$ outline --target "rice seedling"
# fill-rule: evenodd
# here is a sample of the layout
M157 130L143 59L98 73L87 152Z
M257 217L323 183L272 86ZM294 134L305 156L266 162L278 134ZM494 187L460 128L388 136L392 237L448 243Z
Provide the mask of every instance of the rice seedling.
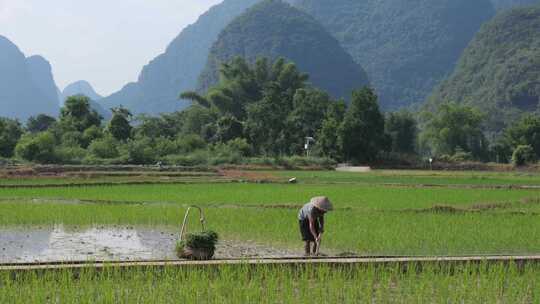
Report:
M370 255L453 255L476 254L531 254L540 252L540 231L539 216L535 214L521 214L503 213L494 211L454 213L426 213L422 212L370 211L339 209L327 216L327 231L324 238L325 248L331 253L351 252ZM77 204L55 203L10 202L0 204L0 227L21 227L60 224L71 226L113 225L130 226L166 226L179 231L182 218L186 208L175 204ZM205 214L209 229L216 231L225 239L242 241L249 240L278 247L292 247L301 246L297 224L297 210L285 208L235 208L205 208ZM194 225L198 219L194 217L190 219Z
M224 171L224 173L188 171L184 172L139 172L135 171L125 172L106 171L96 172L69 172L59 176L6 176L0 179L0 185L64 185L86 183L90 184L95 183L148 182L200 181L198 182L237 179L246 179L265 180L277 182L285 182L292 177L296 177L300 183L317 183L381 184L427 185L498 186L524 185L535 186L540 185L540 175L533 172L518 172L514 171L506 172L454 171L404 170L375 170L363 173L328 171L294 171L275 170L271 171Z
M328 195L336 207L335 211L327 215L323 251L331 255L351 252L362 255L433 255L540 254L540 191L533 189L445 187L411 187L418 184L461 185L533 185L540 182L540 177L524 174L475 173L445 173L376 171L365 175L329 172L272 172L280 178L298 176L300 184L215 183L204 178L192 184L173 184L0 188L0 231L61 224L76 229L85 226L148 226L179 230L182 217L188 206L195 204L204 207L208 228L219 233L220 239L242 242L254 242L284 249L301 247L297 223L297 209L312 196ZM0 273L0 303L175 303L179 302L224 303L310 303L319 298L329 303L539 303L540 266L529 264L525 266L502 264L465 265L411 265L405 270L395 265L387 267L363 266L340 267L320 266L228 266L189 268L147 268L68 271L48 271ZM43 180L22 180L15 182L24 185L46 183L77 183L88 180L78 178ZM89 181L129 181L130 176L94 178ZM399 183L404 185L388 186L383 183ZM0 180L0 185L14 182Z
M540 198L540 191L536 190L510 189L481 189L396 187L373 185L317 184L290 185L282 184L221 183L198 183L196 184L161 185L82 186L78 187L23 188L9 189L0 189L0 199L17 198L57 198L73 200L87 200L117 202L167 202L183 204L194 204L206 206L219 205L277 205L300 206L311 197L320 195L329 196L338 208L354 208L387 210L418 209L429 208L435 205L466 206L481 203L497 203L520 200L526 198Z
M317 299L326 303L535 303L539 300L540 280L540 267L532 263L524 266L512 264L462 264L449 267L438 265L410 265L406 270L395 265L381 267L369 266L351 266L343 267L321 266L230 266L179 268L142 268L124 269L108 268L101 270L86 269L79 271L24 272L0 274L0 302L6 303L185 303L311 303Z
M540 185L540 175L533 172L491 172L469 171L434 171L412 170L373 170L373 171L362 173L330 171L264 171L260 173L263 175L271 175L278 179L286 180L286 178L297 177L300 183L353 183L376 184L394 184L417 185L456 185L489 186L528 185L536 186Z

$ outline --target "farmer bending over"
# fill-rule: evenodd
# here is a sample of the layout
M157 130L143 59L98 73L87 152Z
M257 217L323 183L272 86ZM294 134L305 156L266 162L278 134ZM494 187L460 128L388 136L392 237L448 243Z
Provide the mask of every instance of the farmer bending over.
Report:
M305 243L305 255L311 255L311 243L313 243L313 254L318 253L318 246L320 246L321 237L324 231L324 214L333 209L332 205L327 197L315 197L311 199L312 200L301 208L298 215L300 230L302 238Z

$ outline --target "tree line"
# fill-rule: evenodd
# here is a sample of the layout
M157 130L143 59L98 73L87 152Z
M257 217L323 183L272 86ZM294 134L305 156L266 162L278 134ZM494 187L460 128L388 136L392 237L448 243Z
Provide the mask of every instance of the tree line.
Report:
M112 108L112 118L106 122L90 105L90 100L84 96L72 96L66 100L58 118L42 114L31 118L23 125L18 121L5 118L0 119L0 157L11 158L40 163L93 164L149 164L160 162L168 164L187 165L257 162L269 162L291 158L301 162L319 162L324 163L347 162L362 164L396 161L421 161L422 157L431 157L444 161L481 161L514 162L520 165L535 161L540 154L540 116L529 115L506 129L503 134L489 140L482 129L486 118L475 108L454 103L443 104L434 113L416 113L402 111L385 114L381 112L375 91L367 86L351 92L350 101L334 100L329 94L309 84L309 76L299 71L294 63L281 59L272 62L264 57L251 64L239 57L221 66L219 83L203 94L191 91L181 93L179 97L193 101L193 105L184 111L152 116L142 115L135 117L125 107ZM302 159L307 147L311 157Z

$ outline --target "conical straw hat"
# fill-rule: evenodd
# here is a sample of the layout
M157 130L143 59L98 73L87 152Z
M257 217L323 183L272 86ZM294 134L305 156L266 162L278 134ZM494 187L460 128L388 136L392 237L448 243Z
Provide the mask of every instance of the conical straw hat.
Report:
M316 197L312 198L310 202L315 206L320 209L325 211L329 211L333 210L333 207L330 201L327 197L322 196L320 197Z

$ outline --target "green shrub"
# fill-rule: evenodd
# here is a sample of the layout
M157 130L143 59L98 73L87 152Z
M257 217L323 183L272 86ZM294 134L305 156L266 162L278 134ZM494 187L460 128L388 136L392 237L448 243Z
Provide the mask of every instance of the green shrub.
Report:
M274 165L280 166L288 169L292 169L300 167L308 167L312 166L327 167L332 167L338 164L335 161L329 158L308 157L300 156L291 156L289 157L276 157L274 160Z
M4 118L0 118L0 157L9 158L13 156L15 147L16 147L17 143L23 134L23 130L21 124L17 120L13 120Z
M223 153L222 153L216 156L212 157L208 160L208 164L214 166L228 164L242 164L244 159L243 158L239 153L233 153L235 152L227 154Z
M170 165L185 166L192 167L190 166L204 165L208 164L209 155L207 151L203 150L199 150L189 154L181 155L169 155L162 158L161 160Z
M159 157L170 155L179 154L180 150L178 145L176 141L168 139L169 138L160 137L156 139L154 144L155 146L155 151L156 155L161 156Z
M179 137L176 141L176 143L180 152L182 152L187 153L206 148L206 143L203 138L197 135L191 134L193 135L187 135Z
M242 156L249 156L251 153L251 147L247 141L246 139L241 138L237 138L227 142L226 145L229 150L239 153Z
M143 139L129 140L126 146L127 148L127 159L130 164L150 164L156 162L157 155L152 144L152 141L148 138L141 138Z
M436 160L439 162L447 163L451 163L452 161L452 156L451 156L447 154L444 154L437 156Z
M450 162L461 162L472 161L474 158L471 152L466 152L460 149L458 149L455 154L450 157Z
M388 152L386 153L380 153L378 157L378 161L382 164L383 167L397 168L402 167L421 167L428 163L429 163L429 157L423 159L423 158L416 154L412 154L395 152Z
M536 155L532 146L528 145L520 145L514 150L512 158L512 163L516 166L522 166L527 164L536 162L537 160Z
M83 139L83 135L81 132L75 131L68 131L70 132L66 132L61 135L61 141L62 145L66 146L70 146L77 147L82 145L84 140Z
M274 159L270 157L262 156L264 157L253 157L246 160L247 164L254 165L271 166L275 165Z
M55 149L56 161L65 164L81 164L87 155L87 150L80 147L72 146L60 146Z
M92 141L88 148L89 153L93 156L99 158L108 159L115 158L119 156L119 152L117 146L120 144L111 136L106 136L102 138Z
M99 139L103 137L103 131L101 127L95 126L91 126L83 132L82 136L81 143L84 148L86 148L90 145L92 141Z
M218 143L212 146L211 145L210 158L208 161L210 165L233 164L241 164L244 160L244 156L249 155L249 146L245 139L236 139L230 141L226 143Z
M29 161L37 162L42 163L52 163L56 161L55 148L55 140L53 135L49 132L43 132L35 135L27 134L21 138L17 145L15 149L17 157Z
M279 166L287 168L307 167L312 166L318 166L322 167L329 168L333 167L337 165L336 161L330 158L324 157L312 157L294 156L289 157L277 157L273 158L269 157L257 157L247 158L242 160L243 163L251 165L270 166Z

